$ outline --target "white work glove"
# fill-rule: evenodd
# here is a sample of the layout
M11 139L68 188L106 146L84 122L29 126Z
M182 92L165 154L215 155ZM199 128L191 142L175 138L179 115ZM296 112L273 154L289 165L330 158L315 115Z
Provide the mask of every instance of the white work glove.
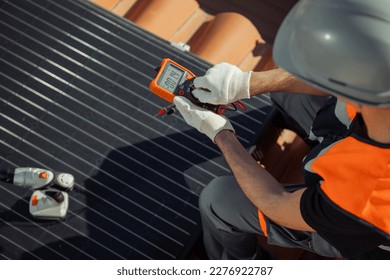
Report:
M191 126L195 128L202 133L206 134L215 144L215 137L221 130L227 129L235 132L235 131L228 119L209 110L200 107L195 105L190 101L186 98L177 96L173 99L176 107L183 117L186 122Z
M193 95L203 103L216 104L229 104L241 99L246 99L250 98L249 88L251 72L244 72L236 66L223 62L224 63L217 64L208 70L204 76L195 78L194 83L195 88L192 92Z

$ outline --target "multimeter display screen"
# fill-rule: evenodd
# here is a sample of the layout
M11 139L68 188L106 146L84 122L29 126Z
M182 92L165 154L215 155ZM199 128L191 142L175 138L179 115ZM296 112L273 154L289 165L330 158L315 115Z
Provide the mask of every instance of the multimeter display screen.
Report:
M159 86L160 86L170 92L173 93L178 85L179 85L181 80L183 76L186 72L175 66L171 64L168 64L161 76L158 82Z

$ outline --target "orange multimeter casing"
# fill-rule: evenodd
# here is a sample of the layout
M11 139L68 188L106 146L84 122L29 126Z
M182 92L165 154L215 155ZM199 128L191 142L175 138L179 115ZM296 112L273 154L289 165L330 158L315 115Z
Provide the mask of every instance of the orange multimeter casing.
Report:
M180 94L180 90L178 90L178 86L183 84L187 81L194 79L196 76L189 70L169 58L162 59L158 72L154 79L151 82L149 86L152 92L167 101L172 103L175 96L178 95L184 95L184 93Z
M236 111L238 106L245 111L245 106L239 101L225 105L217 105L205 103L201 103L192 93L194 87L193 83L196 76L189 70L169 58L164 58L160 64L160 66L157 70L157 74L151 82L149 86L153 93L167 101L173 103L174 96L183 96L187 98L196 105L202 108L210 110L221 115L225 113L225 111Z

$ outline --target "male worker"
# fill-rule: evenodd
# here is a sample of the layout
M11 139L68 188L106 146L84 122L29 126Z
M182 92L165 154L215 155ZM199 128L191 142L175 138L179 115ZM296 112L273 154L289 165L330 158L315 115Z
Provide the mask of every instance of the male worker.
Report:
M301 0L289 13L278 32L274 45L274 60L282 69L256 73L243 72L234 66L224 63L215 66L207 71L206 75L195 79L194 95L203 102L224 104L266 92L284 91L293 93L288 96L284 94L274 96L278 106L290 115L302 133L306 133L309 141L316 143L303 162L305 185L297 190L288 190L279 183L265 170L259 166L236 138L233 127L226 118L200 108L181 97L175 97L174 101L187 123L204 133L220 148L234 175L215 179L203 191L200 198L200 207L204 232L204 240L209 259L250 259L256 256L256 235L261 234L267 236L268 243L282 246L303 248L324 256L361 259L380 258L390 259L390 123L390 4L385 0ZM314 105L306 103L305 94L329 94L329 97L306 97L315 101Z

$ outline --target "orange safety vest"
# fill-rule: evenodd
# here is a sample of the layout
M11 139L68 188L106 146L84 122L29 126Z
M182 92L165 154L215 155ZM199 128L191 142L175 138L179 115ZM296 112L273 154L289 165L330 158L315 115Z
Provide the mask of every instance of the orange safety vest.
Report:
M374 226L381 231L390 235L390 149L381 147L366 143L349 135L348 137L340 140L321 152L319 156L305 166L305 169L310 170L317 174L322 178L321 189L328 198L339 207L356 218L364 221Z
M335 124L340 124L344 127L339 131L334 131L332 132L344 134L349 128L353 120L356 116L356 112L355 108L351 105L345 103L340 100L334 99L335 102L331 103L332 105L328 107L328 110L324 113L317 117L309 134L308 139L313 141L317 141L321 143L326 135L322 135L321 133L326 133L333 130ZM263 213L258 209L258 216L260 224L260 227L263 232L265 236L268 236L267 229L267 222L265 217ZM320 128L319 132L317 128Z

